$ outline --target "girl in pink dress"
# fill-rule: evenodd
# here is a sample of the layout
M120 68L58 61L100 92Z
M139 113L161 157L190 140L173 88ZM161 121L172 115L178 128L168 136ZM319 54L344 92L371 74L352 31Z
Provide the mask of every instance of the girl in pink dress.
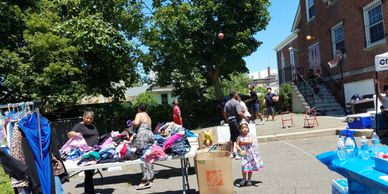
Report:
M249 133L249 129L248 124L246 121L242 121L240 125L240 135L237 139L237 149L240 154L241 160L242 173L243 177L242 181L240 182L240 186L250 186L252 185L251 181L252 173L255 172L259 171L263 166L263 161L254 144L252 143L254 139Z

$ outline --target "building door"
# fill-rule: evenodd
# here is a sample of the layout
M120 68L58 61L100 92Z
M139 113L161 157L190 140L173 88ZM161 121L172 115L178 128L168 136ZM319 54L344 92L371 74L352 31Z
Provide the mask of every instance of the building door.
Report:
M308 48L309 56L309 69L313 69L314 71L318 69L321 71L321 62L320 55L319 42L316 43L312 45Z

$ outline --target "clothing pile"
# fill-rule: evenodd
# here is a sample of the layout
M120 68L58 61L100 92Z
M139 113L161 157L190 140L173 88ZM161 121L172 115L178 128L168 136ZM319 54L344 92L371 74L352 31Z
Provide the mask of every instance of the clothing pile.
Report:
M168 155L174 156L183 155L189 152L191 147L187 137L196 137L195 134L179 125L172 123L167 123L156 127L160 130L154 130L152 143L147 144L144 149L136 149L139 147L135 143L131 142L129 137L133 134L126 130L121 133L116 131L102 135L99 139L99 144L92 147L89 147L81 134L67 141L64 146L60 149L62 158L65 161L66 165L73 166L85 166L100 163L107 163L141 159L143 161L150 163L166 159Z
M5 114L0 114L0 141L1 139L0 158L1 164L7 174L11 175L11 183L16 193L38 193L48 194L63 193L62 183L68 181L68 174L62 162L59 151L57 148L56 136L55 131L51 130L50 122L44 117L37 112L29 112L22 110L8 112Z

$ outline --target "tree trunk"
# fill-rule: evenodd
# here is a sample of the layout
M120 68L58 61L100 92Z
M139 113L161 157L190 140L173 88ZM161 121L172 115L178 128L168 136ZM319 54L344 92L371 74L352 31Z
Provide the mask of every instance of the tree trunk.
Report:
M212 70L208 72L209 75L212 81L213 86L214 86L216 98L219 99L221 99L223 96L221 88L221 82L219 78L219 69L217 68L214 70Z

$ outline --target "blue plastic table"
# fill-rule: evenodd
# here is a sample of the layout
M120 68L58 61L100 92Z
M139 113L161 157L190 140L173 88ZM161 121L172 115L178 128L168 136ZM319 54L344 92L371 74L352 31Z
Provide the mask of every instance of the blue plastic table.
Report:
M349 186L349 193L375 194L379 194L388 193L388 182L378 177L382 176L388 176L388 175L380 171L374 169L375 164L374 161L374 157L367 160L363 160L357 157L352 159L340 161L337 156L336 151L330 151L317 155L316 158L321 162L327 166L330 170L334 171L347 178ZM384 145L381 149L388 151L388 147Z

